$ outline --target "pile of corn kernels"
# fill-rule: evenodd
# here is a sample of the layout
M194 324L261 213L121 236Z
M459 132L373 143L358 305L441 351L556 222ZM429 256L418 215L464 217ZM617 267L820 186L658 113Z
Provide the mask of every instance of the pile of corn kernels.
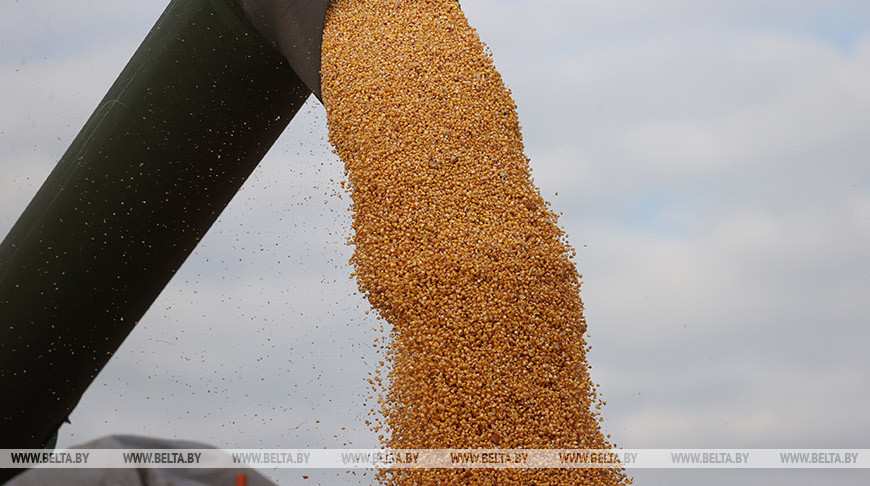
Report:
M322 52L322 98L327 111L330 140L345 165L352 197L355 254L351 257L360 289L390 327L389 372L380 406L384 427L383 446L397 449L496 448L505 449L606 449L612 446L600 431L599 399L587 371L585 329L579 277L572 260L573 252L530 176L515 105L475 30L470 27L456 0L333 0L327 13ZM380 472L379 479L386 484L462 484L611 485L629 482L622 469L405 469Z

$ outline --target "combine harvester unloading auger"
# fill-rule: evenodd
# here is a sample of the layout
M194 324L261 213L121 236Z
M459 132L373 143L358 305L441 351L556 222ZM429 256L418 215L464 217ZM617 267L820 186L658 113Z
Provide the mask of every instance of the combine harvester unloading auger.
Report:
M310 95L320 96L320 47L327 0L172 0L134 55L0 246L0 448L40 448L48 446L82 395L191 252ZM0 470L1 483L12 471Z

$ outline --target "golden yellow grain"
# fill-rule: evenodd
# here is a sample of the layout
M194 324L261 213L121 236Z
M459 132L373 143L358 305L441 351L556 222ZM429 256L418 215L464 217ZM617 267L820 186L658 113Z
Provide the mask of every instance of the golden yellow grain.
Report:
M391 369L385 382L370 380L384 420L373 423L387 447L404 449L447 448L610 448L599 427L598 399L587 370L580 278L571 259L574 254L557 225L557 219L531 181L514 102L477 35L454 0L333 0L327 13L322 52L322 92L333 146L345 164L352 201L355 252L352 259L359 288L378 312L391 326L389 349ZM396 470L378 474L384 484L537 484L625 484L628 480L620 469Z

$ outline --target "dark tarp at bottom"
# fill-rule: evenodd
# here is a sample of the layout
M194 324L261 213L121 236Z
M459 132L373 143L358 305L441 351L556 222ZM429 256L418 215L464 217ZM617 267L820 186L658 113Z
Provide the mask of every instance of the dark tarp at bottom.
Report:
M81 486L108 485L116 486L196 486L235 485L237 474L246 475L247 486L275 486L272 482L251 468L226 469L202 468L144 468L66 469L30 469L20 474L8 482L3 486L35 486L58 485ZM114 435L95 440L75 447L75 449L214 449L213 446L187 441L169 440L140 436Z

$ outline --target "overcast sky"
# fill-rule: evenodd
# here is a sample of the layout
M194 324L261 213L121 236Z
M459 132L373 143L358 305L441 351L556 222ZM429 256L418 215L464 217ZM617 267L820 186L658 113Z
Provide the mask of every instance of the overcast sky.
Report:
M497 66L515 96L536 183L554 207L578 252L589 331L591 372L607 402L605 428L625 448L867 448L870 435L870 322L866 303L870 290L870 8L867 0L462 0L464 11L492 50ZM349 198L338 185L343 169L326 142L325 111L315 99L304 108L92 386L60 434L59 446L68 446L108 434L127 433L192 440L227 447L377 447L377 440L365 425L365 379L375 360L376 321L349 276ZM62 2L43 0L2 1L0 13L0 238L8 231L167 4L165 0ZM870 472L632 470L637 485L742 484L853 484L870 480ZM308 472L310 484L368 484L371 479L335 470ZM280 484L294 484L300 473L265 471Z

